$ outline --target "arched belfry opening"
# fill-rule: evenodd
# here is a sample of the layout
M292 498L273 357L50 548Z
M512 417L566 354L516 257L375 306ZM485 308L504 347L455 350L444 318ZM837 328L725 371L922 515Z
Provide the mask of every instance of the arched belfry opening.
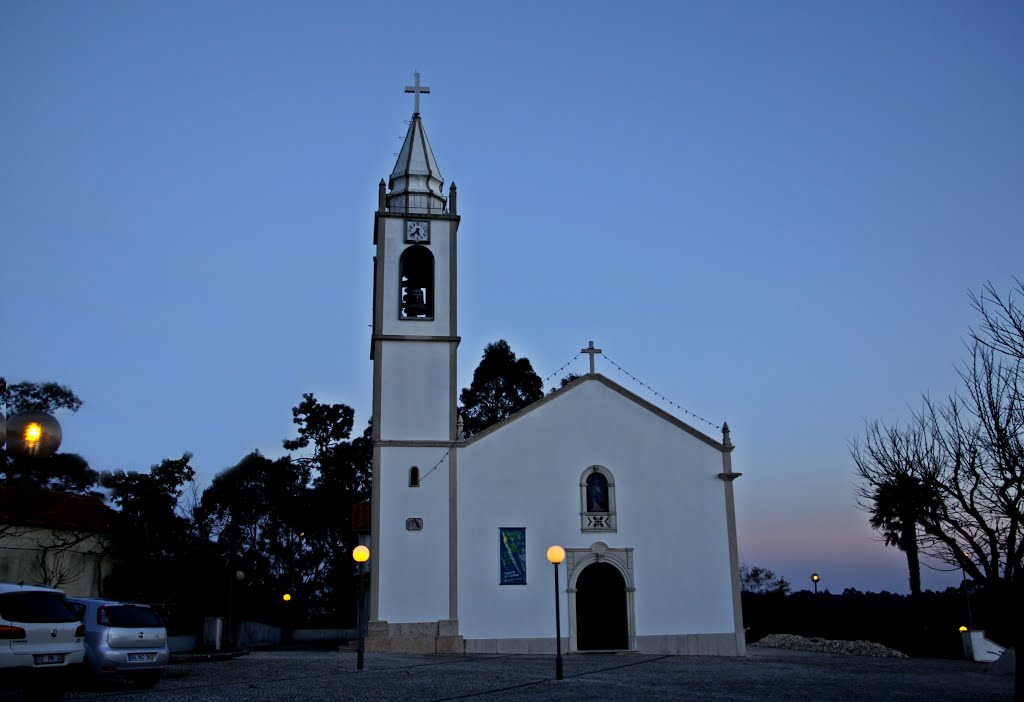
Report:
M434 257L425 246L415 245L406 249L402 254L400 260L400 319L432 319L434 315Z
M627 593L625 580L618 568L607 562L593 562L582 569L576 582L575 613L577 650L629 650L629 625Z

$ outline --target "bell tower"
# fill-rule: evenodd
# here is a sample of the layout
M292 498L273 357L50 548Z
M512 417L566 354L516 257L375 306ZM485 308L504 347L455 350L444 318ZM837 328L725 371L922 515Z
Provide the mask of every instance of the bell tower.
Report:
M374 228L374 299L371 357L373 361L373 478L371 540L371 609L367 648L376 651L423 650L425 642L432 639L436 650L461 645L457 627L455 443L457 439L456 357L459 340L456 319L456 264L458 217L456 210L456 186L451 184L447 199L442 193L443 179L429 144L419 110L420 94L429 92L416 72L414 85L405 90L415 95L415 107L403 145L387 184L381 179Z

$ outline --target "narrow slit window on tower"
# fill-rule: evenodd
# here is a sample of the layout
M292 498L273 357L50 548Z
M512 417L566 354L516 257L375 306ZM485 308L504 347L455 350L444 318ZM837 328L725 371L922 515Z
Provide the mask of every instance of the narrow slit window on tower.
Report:
M433 318L434 306L434 259L429 249L420 245L414 245L406 249L402 254L400 260L400 318L428 320Z
M420 469L416 466L412 466L409 471L409 487L420 487Z

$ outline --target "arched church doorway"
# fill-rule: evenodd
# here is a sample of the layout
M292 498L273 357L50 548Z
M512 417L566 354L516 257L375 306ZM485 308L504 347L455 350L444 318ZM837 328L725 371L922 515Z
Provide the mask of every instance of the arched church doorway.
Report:
M577 650L620 650L629 648L626 583L622 575L616 567L608 563L597 562L586 566L580 573L576 583L575 610Z

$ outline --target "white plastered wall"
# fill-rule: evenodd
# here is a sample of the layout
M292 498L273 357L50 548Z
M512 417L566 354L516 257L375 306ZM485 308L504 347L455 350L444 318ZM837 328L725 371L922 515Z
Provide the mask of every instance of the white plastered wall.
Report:
M395 622L422 622L449 619L449 522L448 499L449 484L447 459L432 473L425 475L445 453L443 448L411 448L383 447L381 451L381 467L376 477L381 487L380 545L375 564L380 570L379 585L379 619ZM419 487L408 487L409 467L419 466L422 478ZM407 518L423 519L422 531L407 531L406 524Z
M451 349L448 344L432 342L403 341L383 344L381 352L384 371L381 381L381 438L387 440L447 440L450 435L450 377Z
M460 633L467 639L551 637L553 567L546 561L546 547L556 543L567 548L587 548L599 540L614 548L634 548L636 636L725 633L734 633L732 589L724 485L717 476L723 468L720 451L596 380L586 381L459 451L458 553ZM618 532L585 533L581 532L579 479L585 468L596 464L608 468L615 478ZM499 586L498 527L526 527L527 586ZM569 635L566 590L569 572L561 571L562 632Z

